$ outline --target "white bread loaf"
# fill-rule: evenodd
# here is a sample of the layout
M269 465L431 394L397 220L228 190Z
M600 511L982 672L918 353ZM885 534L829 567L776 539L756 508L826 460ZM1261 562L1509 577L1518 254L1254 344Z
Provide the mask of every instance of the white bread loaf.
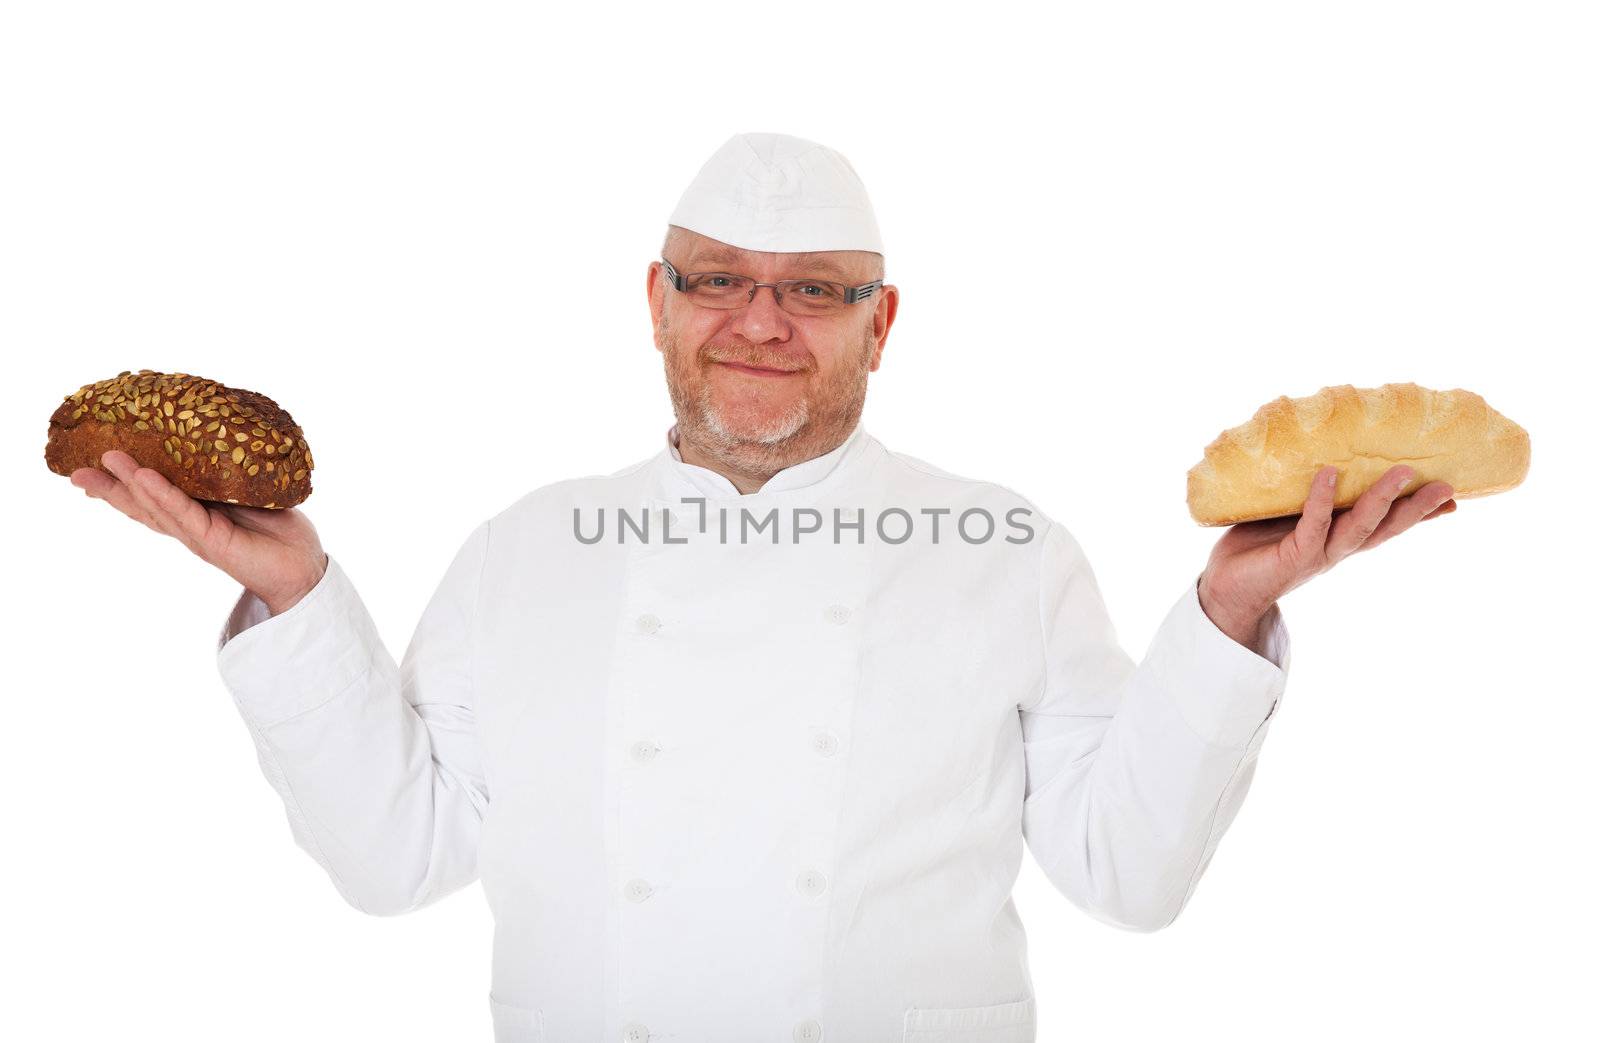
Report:
M1416 472L1399 495L1406 495L1435 480L1449 483L1457 500L1506 491L1522 483L1530 463L1529 433L1489 406L1480 395L1460 388L1438 392L1412 383L1392 383L1373 389L1345 385L1324 387L1312 396L1292 399L1282 396L1260 407L1249 422L1224 431L1205 448L1203 460L1188 471L1188 504L1191 515L1200 525L1215 526L1301 513L1317 469L1332 464L1340 469L1334 492L1334 508L1349 507L1389 469L1403 463Z

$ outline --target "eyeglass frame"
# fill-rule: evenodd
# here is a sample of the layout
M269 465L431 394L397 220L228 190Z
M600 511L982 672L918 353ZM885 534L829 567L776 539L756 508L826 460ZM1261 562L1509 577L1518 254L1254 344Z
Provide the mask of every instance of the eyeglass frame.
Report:
M845 304L849 305L873 296L884 284L884 280L878 279L853 287L827 279L800 278L771 283L753 282L746 305L753 302L756 291L763 286L773 287L775 295L779 295L778 287L785 283L818 283L842 287L845 291ZM740 279L751 278L736 273L716 271L681 273L663 255L661 262L671 284L681 293L687 293L687 278L694 276L720 275ZM777 302L781 306L781 299Z

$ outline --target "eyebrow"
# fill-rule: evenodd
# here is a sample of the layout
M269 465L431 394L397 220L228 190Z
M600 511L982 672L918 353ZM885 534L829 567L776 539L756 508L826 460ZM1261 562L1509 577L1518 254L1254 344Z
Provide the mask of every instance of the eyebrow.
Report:
M815 273L830 274L843 281L855 279L846 268L836 261L810 253L801 253L796 255L795 265L809 274ZM706 270L699 267L707 264L736 266L740 263L738 255L724 249L710 248L693 253L687 267L689 271Z

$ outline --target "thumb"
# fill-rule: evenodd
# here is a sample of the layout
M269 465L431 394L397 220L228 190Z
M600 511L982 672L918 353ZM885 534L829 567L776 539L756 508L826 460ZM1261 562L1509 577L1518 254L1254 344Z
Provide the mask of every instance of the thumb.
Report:
M1300 520L1295 529L1293 538L1297 553L1303 559L1308 555L1320 554L1324 548L1331 525L1339 469L1331 464L1316 469L1302 512Z

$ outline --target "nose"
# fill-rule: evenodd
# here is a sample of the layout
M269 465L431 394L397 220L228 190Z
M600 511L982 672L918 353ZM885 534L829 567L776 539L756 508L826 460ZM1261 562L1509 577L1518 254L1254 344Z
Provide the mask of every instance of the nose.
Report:
M786 315L778 305L775 286L757 286L753 300L736 312L732 325L734 329L751 342L758 343L774 340L787 340L791 330Z

